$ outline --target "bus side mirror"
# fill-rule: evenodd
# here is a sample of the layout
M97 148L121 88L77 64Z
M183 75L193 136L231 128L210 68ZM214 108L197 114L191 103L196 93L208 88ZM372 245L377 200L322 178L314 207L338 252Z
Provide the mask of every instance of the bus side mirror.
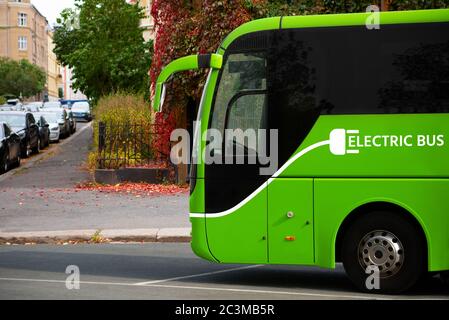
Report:
M165 67L160 74L156 82L155 94L153 102L153 106L154 110L160 112L163 106L165 99L166 92L165 83L173 74L178 72L190 70L198 70L204 68L220 69L222 67L223 59L222 55L216 54L209 54L205 55L192 55L177 59L172 62Z

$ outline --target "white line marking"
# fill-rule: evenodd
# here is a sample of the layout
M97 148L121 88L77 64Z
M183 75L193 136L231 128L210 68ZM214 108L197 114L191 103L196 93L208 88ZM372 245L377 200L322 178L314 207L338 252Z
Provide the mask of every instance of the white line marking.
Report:
M181 286L157 284L152 284L137 286L132 283L102 282L87 281L81 281L80 284L91 285L98 285L117 286L149 288L155 287L156 288L169 288L178 289L199 290L220 291L242 293L271 294L303 296L336 298L353 299L376 300L448 300L448 298L433 297L425 298L414 298L391 296L393 297L388 297L372 295L357 295L313 293L307 292L300 292L265 290L243 289L212 287ZM21 282L53 283L58 283L65 284L66 280L36 279L14 278L0 278L0 281Z
M256 196L263 190L268 187L268 185L274 180L270 179L263 184L246 198L238 204L232 208L222 212L218 213L209 214L201 213L190 213L190 218L217 218L225 216L233 213L238 210L246 204ZM284 171L293 163L301 157L313 150L320 147L331 144L329 140L316 143L304 149L299 152L285 163L275 174L273 174L272 178L276 178Z
M347 150L347 154L360 154L360 150Z
M358 130L347 130L347 134L358 134L361 132Z
M156 284L166 282L184 279L188 279L193 278L205 276L218 274L230 272L234 271L250 269L260 267L263 265L250 265L252 266L239 267L216 271L198 274L177 277L160 280L149 281L145 282L135 283L135 285L140 286L152 284Z

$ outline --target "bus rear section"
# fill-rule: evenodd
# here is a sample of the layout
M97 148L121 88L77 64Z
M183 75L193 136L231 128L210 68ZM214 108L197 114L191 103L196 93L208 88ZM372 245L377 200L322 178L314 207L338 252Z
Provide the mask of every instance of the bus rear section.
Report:
M336 262L342 261L349 276L361 290L370 291L368 276L379 277L379 292L399 292L412 286L424 271L440 272L449 269L449 14L448 10L433 11L382 13L380 29L371 30L364 25L366 15L347 15L323 17L294 17L274 18L244 26L229 36L217 53L223 56L223 67L211 71L204 93L201 109L198 148L199 152L213 154L218 163L203 163L193 166L193 180L191 198L192 248L201 257L222 263L296 264L334 268ZM236 143L225 139L218 145L201 139L210 128L226 137L226 130L274 130L276 134L265 140L249 140L245 150L254 149L256 156L262 144L264 150L273 151L276 143L277 169L268 175L265 169L271 165L259 160L238 165L236 156L226 154L226 145Z

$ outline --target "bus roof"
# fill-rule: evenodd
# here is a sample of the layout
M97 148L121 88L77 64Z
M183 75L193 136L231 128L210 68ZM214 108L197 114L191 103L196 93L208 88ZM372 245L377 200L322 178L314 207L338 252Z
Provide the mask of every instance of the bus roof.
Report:
M364 13L336 14L311 15L277 17L254 20L244 24L234 30L225 38L217 52L222 55L232 42L243 35L259 31L266 31L279 29L305 28L322 27L357 26L361 26L365 25L367 20L372 14L371 12ZM380 12L380 25L418 23L424 23L449 22L449 9L433 9L430 10L396 11Z

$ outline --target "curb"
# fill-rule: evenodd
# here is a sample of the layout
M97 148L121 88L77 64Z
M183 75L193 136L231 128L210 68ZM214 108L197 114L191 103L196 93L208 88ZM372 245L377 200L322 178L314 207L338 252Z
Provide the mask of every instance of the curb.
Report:
M191 241L191 228L154 228L152 229L127 229L105 230L78 230L56 231L23 232L5 233L0 233L0 245L5 245L44 244L54 244L101 243L124 243L129 242L152 243L156 242L165 243L187 243Z

